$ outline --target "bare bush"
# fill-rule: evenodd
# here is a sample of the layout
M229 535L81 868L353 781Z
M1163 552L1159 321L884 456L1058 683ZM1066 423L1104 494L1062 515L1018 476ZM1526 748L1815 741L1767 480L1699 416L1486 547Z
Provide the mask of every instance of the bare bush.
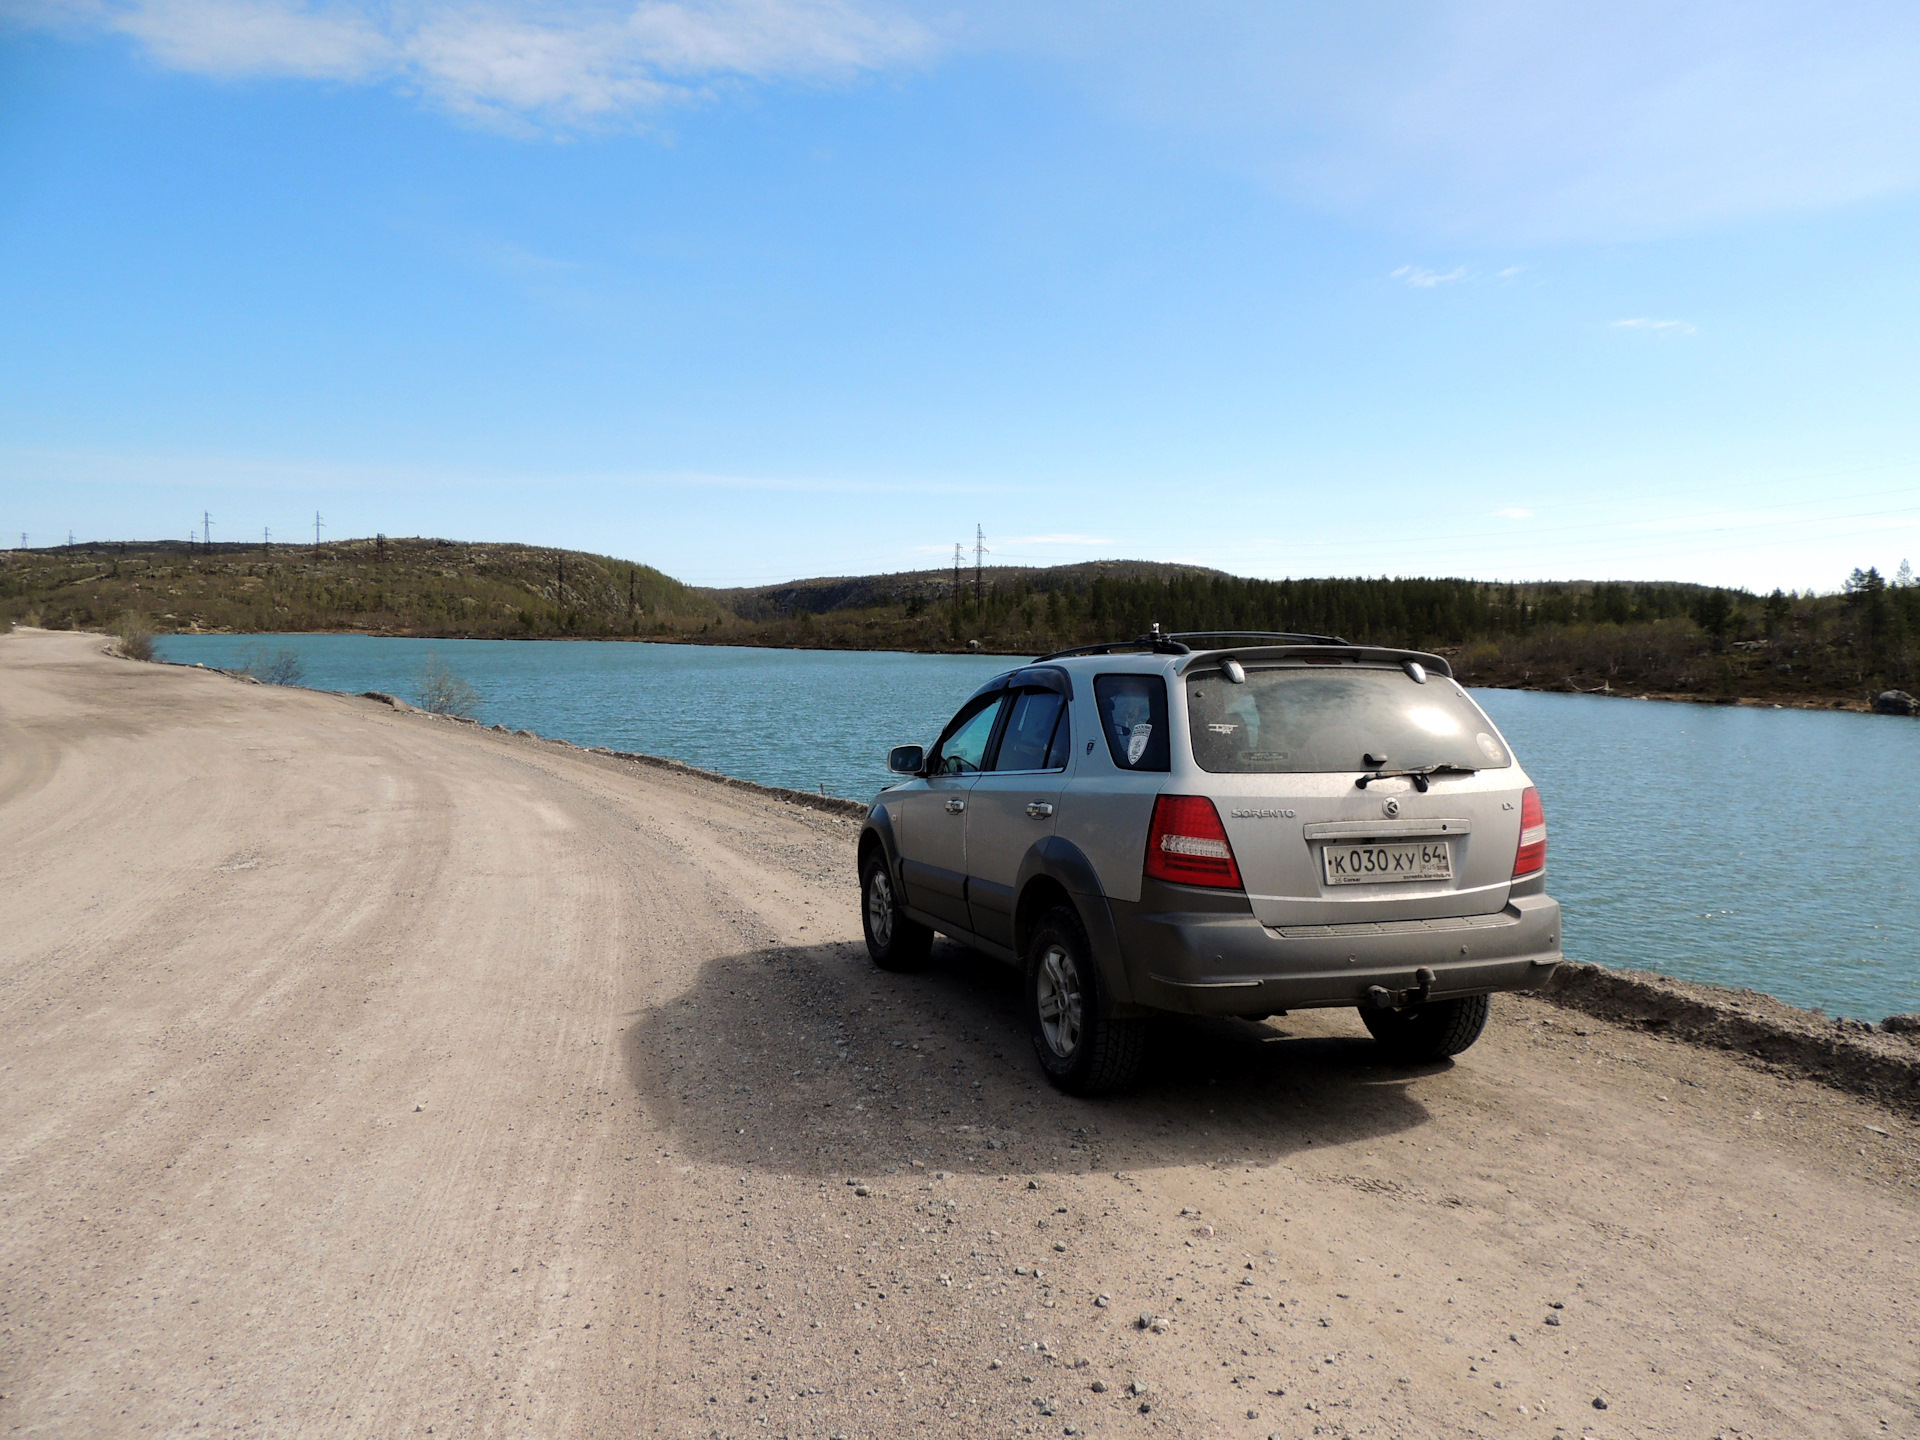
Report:
M298 687L305 679L304 662L296 651L283 648L269 655L264 652L250 649L245 652L237 672L267 684Z
M418 707L434 714L458 716L469 718L482 699L478 692L430 652L423 668L416 678L416 690Z
M112 629L119 653L128 658L141 661L153 661L155 654L155 632L144 616L129 610L121 616Z

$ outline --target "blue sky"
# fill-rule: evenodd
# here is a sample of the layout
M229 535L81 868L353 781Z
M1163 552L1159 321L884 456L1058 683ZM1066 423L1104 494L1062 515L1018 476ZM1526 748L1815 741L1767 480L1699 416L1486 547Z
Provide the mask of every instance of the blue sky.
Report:
M1364 4L1017 7L721 0L705 5L216 0L0 0L0 540L185 536L211 510L215 539L301 535L430 534L568 545L639 559L702 585L938 565L981 524L996 560L1034 564L1114 556L1191 560L1250 575L1460 574L1494 578L1660 578L1831 590L1851 568L1920 554L1920 14L1909 5Z

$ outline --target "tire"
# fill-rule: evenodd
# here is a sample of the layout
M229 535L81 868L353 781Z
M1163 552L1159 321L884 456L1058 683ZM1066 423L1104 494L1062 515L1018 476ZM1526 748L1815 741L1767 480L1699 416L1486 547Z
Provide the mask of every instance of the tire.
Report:
M861 880L861 910L864 936L871 959L878 968L891 972L911 972L924 967L930 955L933 931L901 914L884 853L876 850L863 866Z
M1036 1056L1049 1081L1058 1089L1077 1096L1101 1095L1125 1088L1137 1077L1145 1054L1147 1026L1142 1020L1114 1018L1104 1013L1106 999L1085 931L1075 910L1062 905L1044 913L1029 937L1024 974L1024 1007Z
M1426 1063L1455 1056L1467 1050L1480 1038L1490 1015L1490 995L1485 994L1435 1002L1402 1010L1361 1007L1362 1021L1392 1061L1400 1063Z

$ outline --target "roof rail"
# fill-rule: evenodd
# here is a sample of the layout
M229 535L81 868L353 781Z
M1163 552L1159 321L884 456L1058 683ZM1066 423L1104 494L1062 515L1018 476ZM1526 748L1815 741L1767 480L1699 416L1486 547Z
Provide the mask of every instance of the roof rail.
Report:
M1186 642L1201 640L1231 639L1351 647L1353 643L1339 637L1305 633L1230 630L1163 633L1156 623L1150 632L1133 640L1108 642L1060 650L1037 658L1033 664L1064 658L1109 654L1126 651L1145 651L1162 654L1189 654L1196 648L1222 648L1212 645L1197 647Z
M1247 630L1211 630L1205 631L1175 632L1167 638L1182 641L1228 638L1257 640L1275 642L1295 642L1347 646L1353 643L1341 637L1297 632L1271 632Z

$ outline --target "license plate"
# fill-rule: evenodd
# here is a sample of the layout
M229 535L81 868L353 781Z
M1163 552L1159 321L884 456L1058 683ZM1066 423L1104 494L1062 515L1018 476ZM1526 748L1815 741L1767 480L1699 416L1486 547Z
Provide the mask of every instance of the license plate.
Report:
M1325 846L1322 853L1326 884L1332 885L1430 881L1443 881L1452 879L1450 848L1445 840L1385 843L1373 842Z

